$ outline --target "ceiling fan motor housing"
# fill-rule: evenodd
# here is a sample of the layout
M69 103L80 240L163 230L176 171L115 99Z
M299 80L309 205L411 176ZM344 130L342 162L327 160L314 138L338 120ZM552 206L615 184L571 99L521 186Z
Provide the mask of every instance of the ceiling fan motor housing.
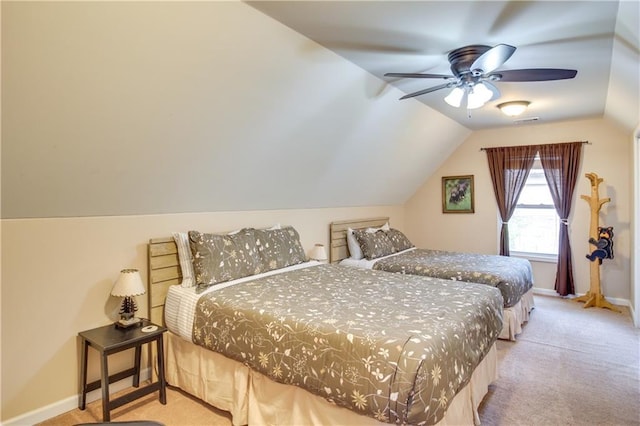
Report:
M490 46L482 45L469 45L451 51L448 55L448 59L451 65L450 68L455 77L464 78L466 74L471 74L471 66L476 59L492 48Z

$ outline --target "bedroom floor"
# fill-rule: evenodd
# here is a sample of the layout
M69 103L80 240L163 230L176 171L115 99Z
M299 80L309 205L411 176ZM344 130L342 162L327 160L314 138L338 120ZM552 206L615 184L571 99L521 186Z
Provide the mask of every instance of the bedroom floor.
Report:
M634 327L628 309L624 308L622 314L599 308L584 309L582 303L550 296L535 296L536 307L532 313L531 322L525 325L517 342L498 341L500 378L492 385L480 408L480 417L483 425L640 425L640 329ZM156 393L112 411L112 421L154 420L169 426L189 426L202 425L231 426L230 415L194 399L177 389L169 387L167 395L167 406L160 405ZM95 401L84 411L74 410L41 423L46 426L63 426L86 422L97 422L101 420L101 401Z
M629 310L622 307L622 314L599 308L584 309L584 304L559 297L535 296L536 307L532 313L531 322L525 325L516 342L499 341L499 379L492 385L480 408L482 425L640 425L640 329L634 327Z

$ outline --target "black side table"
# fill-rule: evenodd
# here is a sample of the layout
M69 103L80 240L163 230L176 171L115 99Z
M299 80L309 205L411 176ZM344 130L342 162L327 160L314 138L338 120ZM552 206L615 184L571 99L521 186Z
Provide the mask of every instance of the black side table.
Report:
M125 404L155 391L159 391L159 399L162 404L166 404L166 383L164 367L163 335L167 328L156 325L143 318L141 325L124 329L118 328L113 324L85 331L79 333L83 346L81 356L81 393L79 403L79 409L84 410L86 405L86 393L102 387L103 421L110 422L110 411ZM157 342L157 354L158 380L142 388L139 389L141 350L143 344ZM108 356L135 347L135 366L110 376L108 372ZM87 362L89 345L99 351L101 356L101 379L87 384ZM109 401L109 384L131 376L133 376L133 386L137 389L113 400ZM156 326L155 330L149 332L147 326Z

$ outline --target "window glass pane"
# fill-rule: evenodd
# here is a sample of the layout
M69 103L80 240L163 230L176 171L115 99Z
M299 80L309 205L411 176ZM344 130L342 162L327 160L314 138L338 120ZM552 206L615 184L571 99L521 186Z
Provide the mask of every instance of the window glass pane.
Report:
M553 206L553 200L544 176L544 172L540 169L532 169L528 177L524 188L521 193L520 197L518 200L518 204L535 205L541 205L539 204Z
M509 223L509 243L510 251L527 253L557 255L558 248L559 221L540 161L536 159L520 196L517 206Z
M518 205L540 205L553 206L553 200L549 191L547 184L542 185L529 185L524 188L518 200Z
M509 222L509 242L511 251L545 254L558 254L558 241L559 219L554 209L537 209L517 208Z

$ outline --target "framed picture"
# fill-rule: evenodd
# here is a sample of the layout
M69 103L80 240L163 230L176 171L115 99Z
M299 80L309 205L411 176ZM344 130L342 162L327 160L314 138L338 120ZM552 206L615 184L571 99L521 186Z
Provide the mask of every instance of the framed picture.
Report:
M450 176L442 177L442 199L443 213L474 213L474 180L473 175L466 175L462 176Z

